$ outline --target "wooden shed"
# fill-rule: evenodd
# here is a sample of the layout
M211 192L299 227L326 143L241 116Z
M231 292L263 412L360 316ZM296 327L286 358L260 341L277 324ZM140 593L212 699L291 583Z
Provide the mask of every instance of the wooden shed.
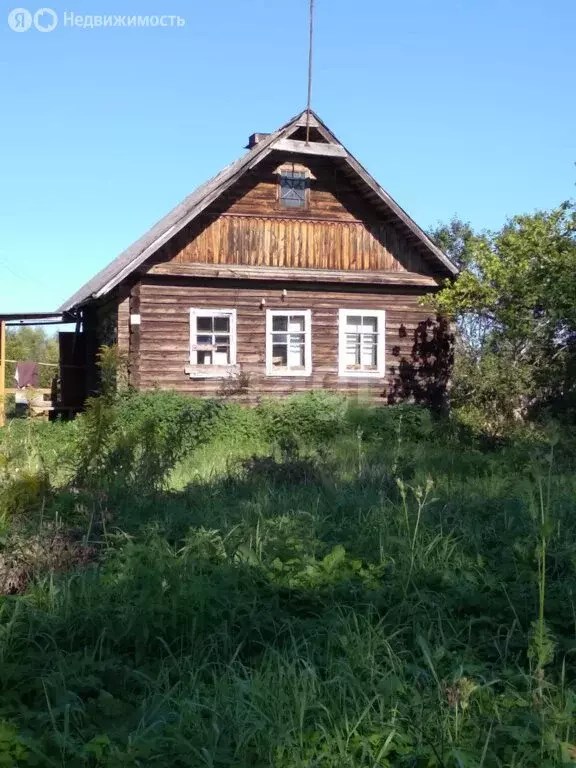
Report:
M138 389L169 388L200 397L227 393L252 403L265 395L281 395L315 389L361 392L388 404L402 401L441 402L453 359L450 329L426 304L424 299L457 273L456 267L338 140L314 112L304 111L272 134L254 133L244 155L193 193L69 299L59 310L81 324L83 354L87 361L86 392L97 391L96 355L101 345L116 343L127 357L130 383Z

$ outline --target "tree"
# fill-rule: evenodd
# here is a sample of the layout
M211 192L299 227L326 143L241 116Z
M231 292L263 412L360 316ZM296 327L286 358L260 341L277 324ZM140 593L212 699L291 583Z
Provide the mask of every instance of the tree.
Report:
M456 219L431 234L463 268L459 277L436 296L437 309L458 321L459 339L454 396L462 402L490 403L506 418L519 416L546 406L573 411L576 399L576 204L567 202L552 211L514 217L498 232L475 234L468 225Z
M15 329L7 328L6 341L7 360L20 361L32 360L36 362L51 363L57 365L59 358L58 340L55 336L47 334L43 328L23 327ZM49 388L53 377L57 374L59 368L55 367L40 366L39 375L41 388ZM10 387L14 386L15 363L8 363L6 367L6 385Z

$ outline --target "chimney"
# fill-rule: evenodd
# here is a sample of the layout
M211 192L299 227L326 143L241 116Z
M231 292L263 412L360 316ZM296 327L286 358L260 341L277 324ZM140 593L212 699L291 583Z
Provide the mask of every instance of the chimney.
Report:
M258 133L254 133L249 137L248 144L245 149L251 149L255 147L259 143L269 135L268 133L260 133L256 132Z

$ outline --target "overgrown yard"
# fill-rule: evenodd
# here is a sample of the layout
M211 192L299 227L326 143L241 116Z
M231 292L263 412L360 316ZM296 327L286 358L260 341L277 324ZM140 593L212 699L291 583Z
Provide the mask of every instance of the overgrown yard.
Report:
M438 420L418 408L362 408L328 395L307 396L248 410L229 404L194 401L160 392L93 401L89 413L70 425L14 421L0 436L1 585L0 666L0 766L243 766L254 768L417 766L558 766L576 763L576 483L571 435L534 432L495 444L465 430L455 418Z

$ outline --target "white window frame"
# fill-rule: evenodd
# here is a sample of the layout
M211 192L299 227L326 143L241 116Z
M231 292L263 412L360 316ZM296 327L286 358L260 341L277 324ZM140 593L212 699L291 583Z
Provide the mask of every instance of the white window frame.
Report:
M361 309L339 309L339 377L366 378L384 378L386 371L386 359L385 355L386 349L386 314L385 310L377 310L366 308ZM378 338L377 347L377 356L378 366L376 371L368 371L348 370L346 366L346 335L347 317L355 315L376 317Z
M192 378L225 378L237 374L237 324L236 309L190 308L190 366L185 370ZM226 365L199 365L197 361L197 352L194 348L198 334L197 329L197 319L203 317L226 317L230 319L230 363Z
M294 377L311 376L312 372L312 314L310 309L304 310L295 309L293 310L266 310L266 375L277 377ZM305 365L304 369L299 371L287 369L278 369L273 367L272 350L273 330L273 317L289 317L291 316L303 316L305 319L304 325L305 347Z

